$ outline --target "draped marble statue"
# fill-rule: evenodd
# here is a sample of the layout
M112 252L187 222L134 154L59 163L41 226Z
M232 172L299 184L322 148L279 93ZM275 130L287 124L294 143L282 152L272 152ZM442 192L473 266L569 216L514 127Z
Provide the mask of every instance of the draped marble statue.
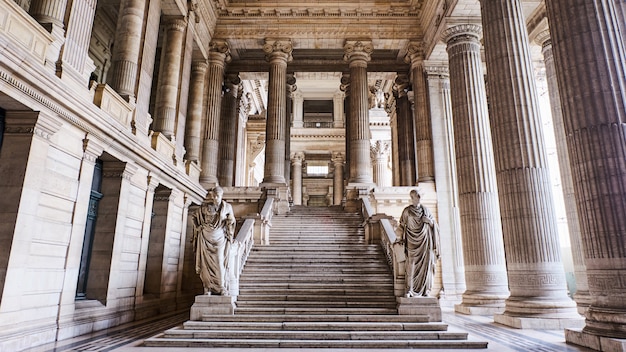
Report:
M403 211L399 222L400 236L400 241L404 242L406 257L406 273L405 278L407 286L406 297L424 296L428 296L433 284L434 277L437 260L439 257L439 230L434 218L429 209L422 205L420 201L422 195L416 190L411 190L410 195L412 204L406 207Z
M235 219L232 207L229 203L222 200L223 192L222 188L218 186L209 191L201 206L192 214L193 228L192 242L195 254L195 269L203 284L205 294L209 295L213 294L228 295L226 282L230 244L233 240L235 227Z

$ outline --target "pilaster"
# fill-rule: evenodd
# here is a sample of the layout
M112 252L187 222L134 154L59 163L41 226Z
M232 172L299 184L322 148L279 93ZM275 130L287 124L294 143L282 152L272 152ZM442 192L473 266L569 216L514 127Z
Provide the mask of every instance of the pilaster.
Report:
M391 186L391 176L389 168L387 167L389 159L390 149L390 144L388 141L384 141L378 140L373 143L370 148L372 162L374 166L373 171L374 181L377 187L381 188Z

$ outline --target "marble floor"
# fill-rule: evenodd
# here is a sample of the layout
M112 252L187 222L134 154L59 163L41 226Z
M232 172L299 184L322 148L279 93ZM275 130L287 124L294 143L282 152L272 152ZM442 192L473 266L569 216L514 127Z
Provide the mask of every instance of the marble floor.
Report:
M191 352L195 351L234 352L240 351L261 352L273 351L276 349L256 348L158 348L142 347L142 341L146 338L157 334L168 328L176 326L188 319L188 311L177 315L126 324L122 326L27 350L27 352L68 352L72 351L81 352L86 351L111 352ZM448 324L450 330L463 330L469 332L469 340L477 340L488 341L488 347L485 351L502 352L530 352L593 351L582 347L566 344L563 331L559 330L524 330L514 329L494 323L491 317L485 316L471 316L456 314L449 308L443 308L443 321ZM343 352L355 352L357 349L307 349L281 349L280 352L306 352L310 351ZM457 349L453 350L443 349L429 349L429 351L460 351ZM415 351L413 350L395 349L392 351ZM365 350L361 349L357 351L376 351L369 349Z

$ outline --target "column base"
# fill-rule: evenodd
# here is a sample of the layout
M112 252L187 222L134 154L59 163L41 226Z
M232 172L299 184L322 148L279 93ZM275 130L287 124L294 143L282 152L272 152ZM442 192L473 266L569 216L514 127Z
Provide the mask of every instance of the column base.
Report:
M190 310L190 321L202 321L202 317L205 315L234 315L236 296L205 295L204 295L199 295L195 297L195 301Z
M442 312L437 298L431 297L396 297L397 303L398 315L427 315L429 318L429 322L442 322Z
M501 306L470 306L462 303L454 306L455 312L467 315L491 315L503 313L505 309L504 304Z
M565 338L567 343L573 344L593 349L599 351L626 352L626 339L622 339L593 335L582 331L582 329L565 329Z
M519 329L531 329L554 330L562 330L568 328L581 328L585 326L585 321L583 317L575 318L559 318L537 317L523 317L511 316L504 314L494 314L494 322L511 327Z

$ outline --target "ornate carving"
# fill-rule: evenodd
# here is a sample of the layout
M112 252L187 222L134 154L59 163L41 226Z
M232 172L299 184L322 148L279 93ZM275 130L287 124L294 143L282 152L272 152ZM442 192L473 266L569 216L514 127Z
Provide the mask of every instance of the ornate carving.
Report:
M442 40L450 45L451 44L466 42L478 42L482 35L482 28L480 25L472 24L462 24L446 29L442 34Z
M231 61L230 46L226 40L218 39L213 39L209 45L209 55L213 60L218 59L223 62L227 63Z
M263 46L263 50L266 55L266 59L270 60L272 58L276 56L286 58L287 63L292 60L292 54L293 48L292 43L290 39L280 38L266 38Z
M367 62L371 60L371 54L374 50L372 42L368 40L363 41L359 40L354 41L349 39L344 46L344 61L351 62L355 60L364 60Z

